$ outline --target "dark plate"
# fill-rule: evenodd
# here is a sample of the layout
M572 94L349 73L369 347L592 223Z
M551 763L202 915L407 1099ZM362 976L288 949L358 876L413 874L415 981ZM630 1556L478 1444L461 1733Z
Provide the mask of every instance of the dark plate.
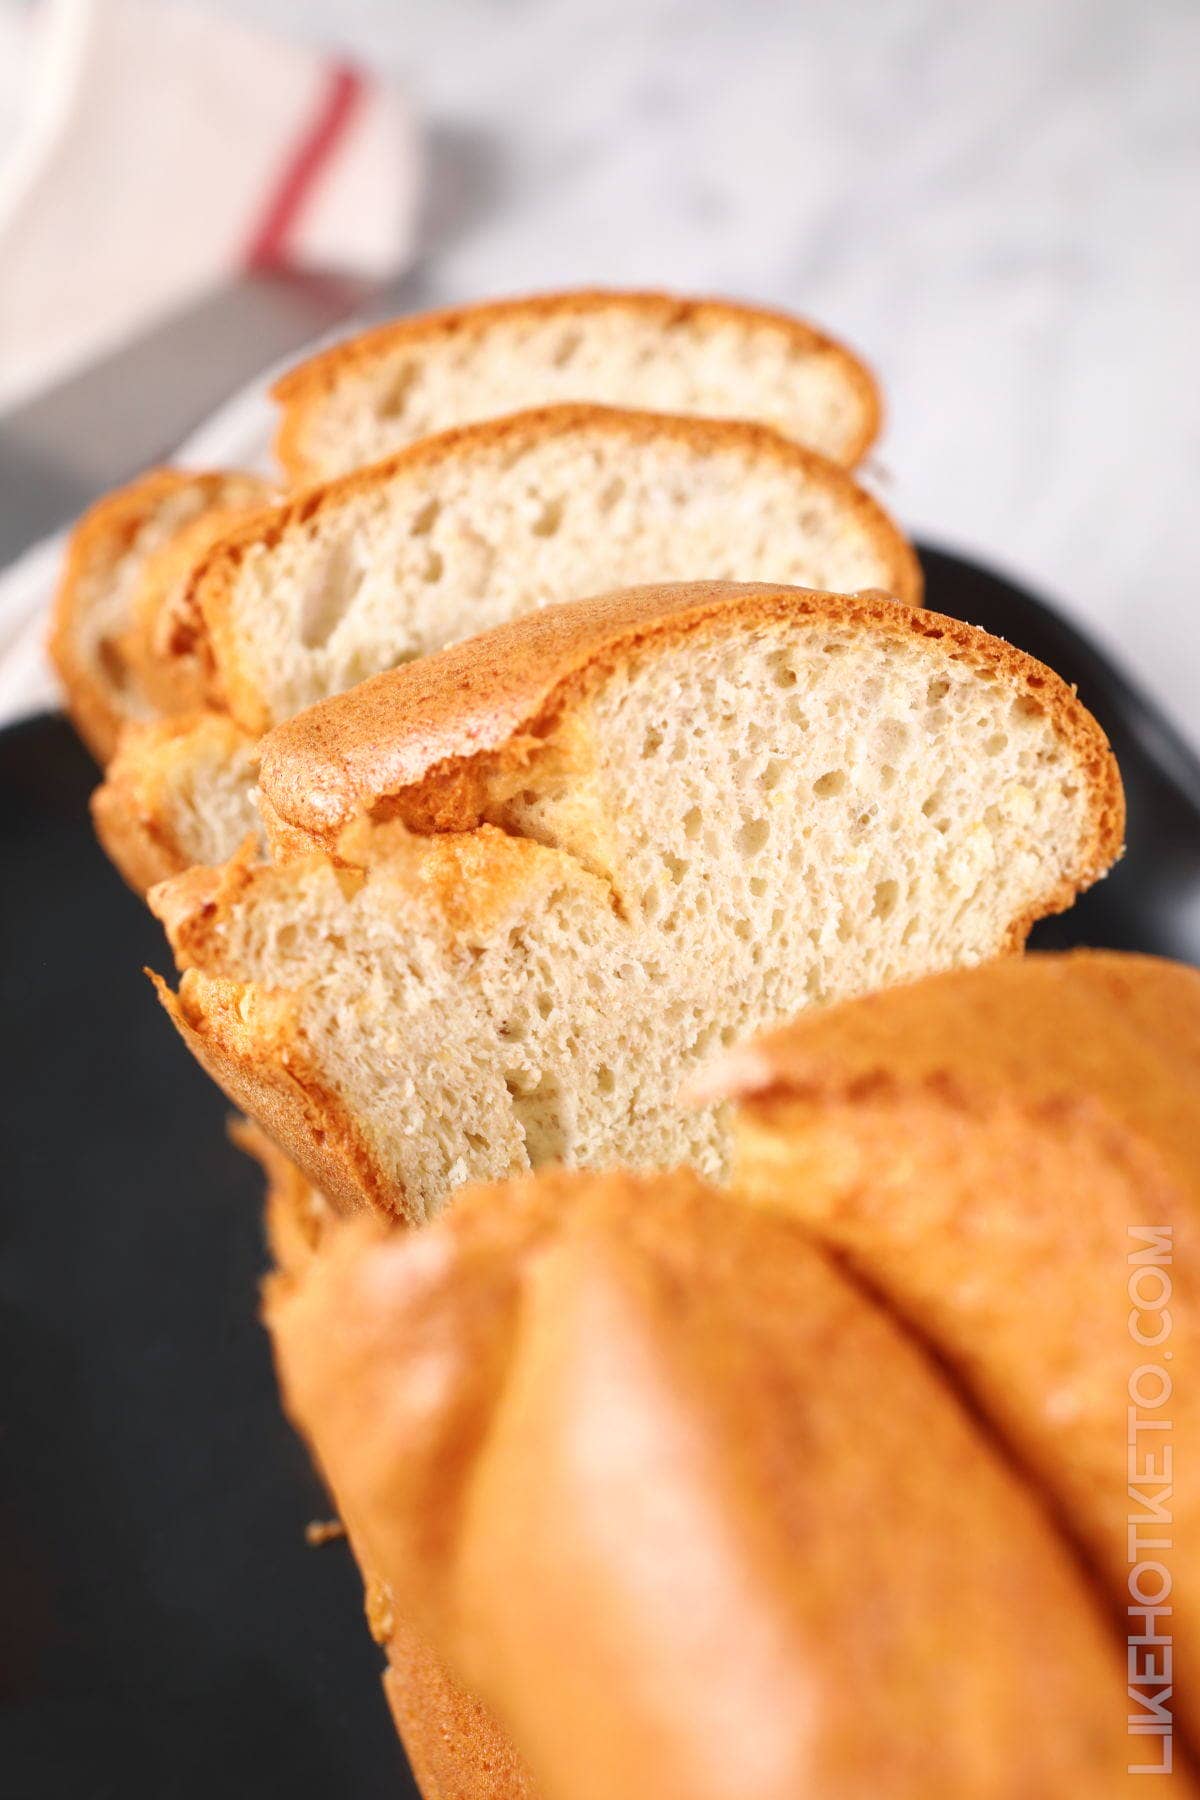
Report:
M0 1271L0 1684L0 1785L6 1800L265 1800L375 1800L411 1794L378 1686L379 1656L363 1628L359 1582L343 1544L306 1549L303 1525L328 1509L279 1413L265 1341L254 1317L261 1255L258 1173L223 1139L224 1103L181 1050L137 969L166 963L159 931L95 848L84 807L95 771L63 721L43 717L0 735L5 1102ZM1130 798L1129 855L1116 873L1037 940L1143 949L1200 961L1200 765L1151 706L1087 641L1029 594L957 557L924 551L930 605L1004 635L1072 678L1113 739Z

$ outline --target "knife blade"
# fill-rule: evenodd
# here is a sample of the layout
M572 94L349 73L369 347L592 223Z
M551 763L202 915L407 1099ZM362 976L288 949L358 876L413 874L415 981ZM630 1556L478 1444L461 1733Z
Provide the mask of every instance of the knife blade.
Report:
M290 271L242 276L165 320L127 345L0 417L0 567L31 543L66 523L98 496L169 454L219 402L260 373L357 315L375 316L412 307L420 297L420 279L412 272L386 285L340 276Z

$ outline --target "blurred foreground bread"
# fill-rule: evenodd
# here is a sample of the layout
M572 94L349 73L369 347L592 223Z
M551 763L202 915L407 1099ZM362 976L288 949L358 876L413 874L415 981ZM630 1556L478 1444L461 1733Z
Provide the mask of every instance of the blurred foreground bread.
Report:
M107 851L136 887L231 855L259 822L252 800L260 732L304 708L376 674L555 600L569 600L639 581L738 574L842 591L877 587L912 605L921 601L921 574L912 548L883 510L844 470L762 426L563 405L449 432L261 513L200 556L144 629L146 689L168 713L202 702L217 714L127 731L93 808Z
M665 294L583 290L503 300L399 320L340 343L287 373L273 391L283 411L275 447L281 463L294 482L313 482L370 463L423 436L470 421L564 400L649 408L666 413L761 420L847 467L859 462L879 431L880 399L872 376L852 352L791 315L725 301L689 299Z
M160 991L182 1035L208 1070L335 1204L419 1220L469 1178L502 1176L547 1162L724 1168L726 1132L719 1110L689 1111L676 1102L680 1080L719 1048L808 1005L1020 947L1034 918L1068 905L1119 853L1122 819L1120 781L1103 735L1067 688L1040 665L970 627L873 597L846 598L783 588L707 584L640 590L544 611L372 681L280 728L268 742L261 777L282 860L194 871L152 893L184 973L178 997Z
M1146 1679L1130 1697L1130 1714L1154 1724L1153 1696L1174 1683L1174 1710L1200 1742L1200 971L1148 958L1095 953L1020 959L939 977L804 1018L780 1034L734 1054L705 1088L738 1098L734 1182L745 1195L801 1219L930 1343L1054 1501L1089 1560L1104 1576L1119 1616L1142 1600L1166 1602L1168 1615L1128 1623L1159 1642L1137 1653ZM1147 1738L1145 1762L1157 1762L1157 1744Z
M684 1173L650 1178L550 1174L505 1189L473 1190L423 1234L386 1236L367 1224L340 1227L300 1278L275 1278L265 1298L287 1410L313 1446L368 1580L372 1622L393 1663L388 1686L429 1800L631 1800L828 1800L1063 1800L1127 1792L1124 1672L1115 1631L1042 1505L908 1334L785 1219L729 1202ZM529 1773L502 1756L504 1729ZM485 1728L472 1736L471 1695Z
M49 650L63 684L72 721L100 762L111 756L126 720L150 717L159 709L144 687L141 633L201 551L247 512L265 503L271 488L258 477L237 472L201 472L156 468L92 506L73 529L55 602ZM184 538L188 547L181 571L178 544Z

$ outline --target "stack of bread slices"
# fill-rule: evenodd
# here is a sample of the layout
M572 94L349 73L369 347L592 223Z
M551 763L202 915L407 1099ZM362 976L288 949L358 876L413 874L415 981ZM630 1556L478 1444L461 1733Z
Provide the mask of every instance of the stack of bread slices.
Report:
M852 353L798 320L728 303L584 291L464 309L389 325L324 353L281 381L277 476L155 471L95 508L77 527L58 599L52 645L77 725L106 767L93 812L109 855L166 926L180 979L157 989L182 1038L247 1118L238 1132L267 1165L274 1274L266 1297L287 1407L314 1447L363 1569L393 1710L427 1800L572 1800L1110 1794L1174 1739L1131 1732L1118 1632L1124 1451L1106 1436L1106 1407L1125 1420L1123 1223L1169 1227L1190 1303L1200 1074L1200 977L1151 962L1021 957L1029 928L1104 874L1122 849L1122 786L1103 733L1056 674L974 627L923 610L919 562L899 529L854 475L881 421L875 382ZM1179 1659L1192 1655L1190 1601L1180 1604Z

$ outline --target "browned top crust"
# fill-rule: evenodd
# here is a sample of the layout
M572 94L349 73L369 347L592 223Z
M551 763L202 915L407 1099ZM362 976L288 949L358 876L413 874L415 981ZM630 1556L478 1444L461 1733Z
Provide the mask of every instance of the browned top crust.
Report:
M880 594L841 596L770 584L689 583L632 589L546 609L364 682L278 726L265 740L259 787L283 829L330 848L347 821L366 813L384 817L404 800L404 817L419 830L470 828L470 796L486 768L518 767L588 684L647 650L701 633L717 635L779 620L800 618L899 639L922 638L939 643L947 659L1006 676L1046 710L1088 777L1094 799L1091 841L1085 853L1088 879L1097 877L1119 855L1125 818L1118 767L1101 730L1064 681L1034 659L977 629L934 613L906 610Z
M793 1800L810 1793L863 1796L1115 1794L1125 1781L1123 1685L1114 1637L1040 1504L905 1331L824 1256L794 1221L730 1202L682 1171L653 1178L554 1172L518 1184L465 1191L442 1219L418 1235L343 1227L300 1276L270 1282L265 1302L287 1409L314 1449L373 1590L372 1619L396 1670L397 1621L415 1629L507 1729L546 1799L630 1800L653 1767L655 1793L700 1800ZM1029 1634L1046 1615L1056 1619L1054 1652L1030 1664ZM945 1730L913 1736L912 1722L936 1693ZM979 1625L968 1654L958 1654L960 1614ZM469 1767L446 1792L476 1794Z
M296 480L304 477L308 467L301 442L308 408L337 387L344 374L359 374L398 350L415 349L438 339L482 338L493 325L520 318L572 317L603 312L623 312L670 327L733 323L781 332L797 354L824 355L837 362L861 399L862 419L858 441L845 461L854 467L877 438L882 424L882 403L878 387L867 366L844 345L810 324L785 312L717 298L689 298L658 291L583 289L513 297L434 311L389 322L330 347L283 374L270 393L284 411L274 447L280 462Z
M1182 1181L1200 1198L1200 1124L1195 1107L1200 1088L1200 970L1153 957L1097 951L1037 955L948 972L801 1016L794 1024L723 1056L704 1083L705 1098L737 1096L753 1104L779 1096L801 1096L815 1103L892 1088L936 1087L969 1097L1001 1092L1034 1108L1067 1098L1089 1097L1170 1157Z
M1026 1471L1039 1480L1123 1617L1133 1548L1131 1519L1169 1516L1175 1544L1200 1538L1200 1404L1180 1372L1200 1362L1200 971L1146 957L1091 952L1034 956L941 975L810 1015L723 1061L705 1084L705 1098L737 1093L735 1186L743 1198L801 1220L929 1343ZM1175 1563L1171 1598L1176 1717L1181 1734L1199 1742L1200 1592L1193 1558ZM1135 1429L1138 1363L1175 1375L1168 1432ZM1111 1399L1132 1399L1128 1439ZM1143 1288L1134 1264L1169 1263L1147 1272Z

